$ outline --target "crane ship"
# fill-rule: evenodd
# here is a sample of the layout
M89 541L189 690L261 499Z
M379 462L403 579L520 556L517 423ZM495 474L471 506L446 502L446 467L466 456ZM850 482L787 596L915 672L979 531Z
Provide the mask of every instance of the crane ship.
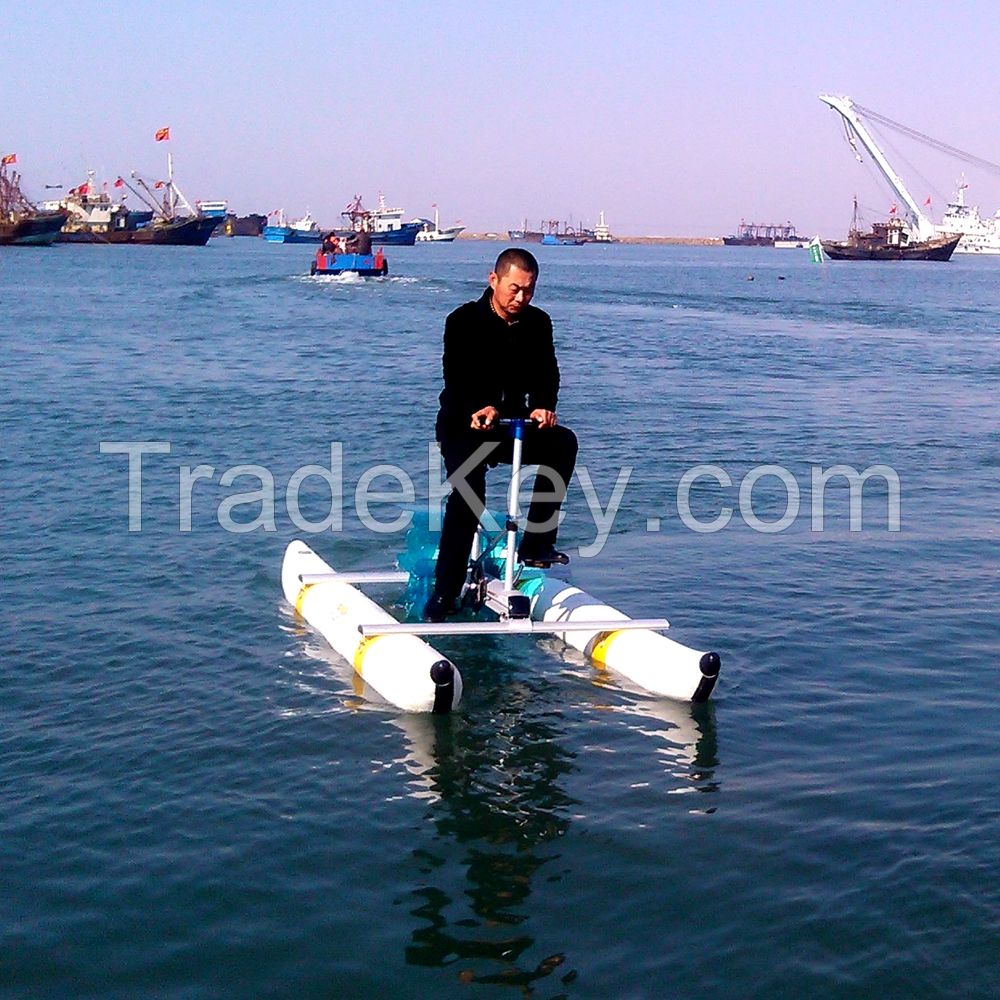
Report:
M981 217L977 206L966 204L965 193L968 187L963 177L958 183L956 193L948 203L940 224L935 224L922 209L930 204L929 198L922 208L914 198L901 177L891 164L872 134L871 123L882 125L950 156L1000 175L1000 165L965 152L856 103L850 97L822 94L818 98L841 116L847 141L859 162L863 162L859 143L902 204L902 219L890 221L887 231L900 232L897 221L905 220L906 226L902 232L912 247L915 242L939 241L945 238L959 237L953 252L975 254L1000 254L1000 211L988 218Z

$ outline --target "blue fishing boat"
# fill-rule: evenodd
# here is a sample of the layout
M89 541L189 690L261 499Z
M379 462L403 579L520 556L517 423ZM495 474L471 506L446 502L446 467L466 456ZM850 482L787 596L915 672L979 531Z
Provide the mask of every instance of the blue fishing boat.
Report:
M389 274L388 263L381 250L377 249L373 254L338 253L328 253L318 252L311 264L310 275L339 275L352 272L362 277L382 277Z
M276 213L270 213L277 216L277 222L273 225L266 225L262 232L265 241L275 243L320 243L323 238L323 233L318 225L308 212L301 218L286 224L284 211L280 210Z
M575 235L559 234L550 233L542 235L541 244L549 246L571 246L582 245L588 242L587 238Z

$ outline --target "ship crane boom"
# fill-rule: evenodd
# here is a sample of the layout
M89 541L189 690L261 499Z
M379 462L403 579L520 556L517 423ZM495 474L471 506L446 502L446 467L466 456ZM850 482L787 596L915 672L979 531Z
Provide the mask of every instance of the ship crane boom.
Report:
M937 234L934 224L922 211L910 193L902 179L893 168L869 131L859 118L855 110L856 106L849 97L821 94L818 98L841 115L849 129L865 148L894 192L906 208L906 213L916 239L921 241L931 239Z

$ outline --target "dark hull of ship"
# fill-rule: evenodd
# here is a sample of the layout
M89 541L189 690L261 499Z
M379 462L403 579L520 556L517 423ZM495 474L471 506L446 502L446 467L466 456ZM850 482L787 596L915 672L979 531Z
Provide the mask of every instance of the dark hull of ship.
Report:
M876 260L904 260L949 261L961 237L961 233L956 236L937 237L931 240L911 243L905 246L883 245L879 246L862 243L821 241L823 251L833 260L867 261Z
M747 237L727 236L722 238L725 246L760 246L773 247L775 242L774 237Z
M546 236L554 236L560 241L560 245L581 245L585 243L597 242L594 232L590 230L581 229L579 230L566 230L562 232L553 231L548 233L544 233L540 231L518 230L508 230L508 237L511 241L527 243L542 243Z
M258 214L253 214L243 217L227 215L222 225L213 232L213 236L244 237L260 237L266 224L266 217Z
M205 246L214 230L223 220L217 217L198 217L170 222L155 222L138 228L104 231L83 230L59 233L58 242L97 244L125 244L191 246Z
M7 222L0 223L0 245L50 245L56 240L67 219L67 212L39 212L11 223Z

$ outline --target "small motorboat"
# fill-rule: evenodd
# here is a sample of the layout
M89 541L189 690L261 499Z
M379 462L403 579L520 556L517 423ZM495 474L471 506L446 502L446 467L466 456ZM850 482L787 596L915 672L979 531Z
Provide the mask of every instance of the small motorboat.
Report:
M362 277L383 277L389 274L388 262L380 248L376 248L375 252L367 254L347 253L326 253L318 251L310 267L310 275L339 275L349 273L357 274Z

